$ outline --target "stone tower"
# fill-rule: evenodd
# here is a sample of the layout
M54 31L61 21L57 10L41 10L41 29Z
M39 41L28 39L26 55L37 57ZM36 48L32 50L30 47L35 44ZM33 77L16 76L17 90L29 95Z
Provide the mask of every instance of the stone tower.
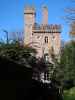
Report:
M48 24L48 8L45 6L43 6L42 9L42 24Z
M47 7L43 6L42 11L42 16L43 14L42 19L42 24L40 24L36 23L35 18L36 18L36 14L35 9L36 8L32 7L28 6L30 7L25 7L24 12L24 22L25 20L24 25L24 45L25 45L29 44L27 45L31 46L36 49L38 53L37 53L36 57L46 57L46 59L50 59L51 57L51 52L55 52L53 53L58 56L60 52L61 41L60 40L61 26L56 24L55 25L51 24L49 26L48 21L48 11Z
M24 13L24 45L27 44L32 41L32 26L34 25L35 21L35 17L36 13L35 12L35 8L33 7L27 6L26 8L25 6Z

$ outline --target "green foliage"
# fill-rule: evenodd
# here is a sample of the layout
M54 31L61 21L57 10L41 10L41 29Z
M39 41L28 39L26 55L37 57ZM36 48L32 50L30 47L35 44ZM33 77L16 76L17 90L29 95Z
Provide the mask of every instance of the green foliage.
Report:
M12 60L18 64L22 65L26 67L32 68L33 72L33 74L36 74L37 72L37 77L40 77L40 73L45 71L45 70L47 66L44 59L43 58L39 59L37 59L35 55L36 55L37 51L36 53L36 50L30 47L21 45L20 46L19 42L15 41L15 42L10 43L12 44L5 44L1 43L0 48L0 56L8 59Z
M1 43L0 46L0 56L3 57L13 60L15 62L16 60L16 62L24 65L25 64L29 65L28 64L30 59L31 60L34 58L32 56L36 54L36 50L30 47L20 45L19 42L16 41L10 44L5 44Z
M61 66L65 68L63 69L64 71L64 79L67 80L74 79L75 81L75 42L71 41L70 43L66 44L65 48L64 46L64 51L61 58ZM65 76L66 76L66 77L65 78Z
M75 100L75 87L72 88L68 90L64 90L64 100Z
M75 81L75 42L73 41L69 41L71 42L66 43L61 53L60 63L56 70L57 70L56 76L58 80L62 81L67 80L71 80Z

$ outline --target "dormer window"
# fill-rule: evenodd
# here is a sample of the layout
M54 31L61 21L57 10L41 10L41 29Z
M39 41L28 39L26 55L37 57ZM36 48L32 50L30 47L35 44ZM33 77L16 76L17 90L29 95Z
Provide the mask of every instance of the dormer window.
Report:
M45 36L45 43L48 43L48 36Z

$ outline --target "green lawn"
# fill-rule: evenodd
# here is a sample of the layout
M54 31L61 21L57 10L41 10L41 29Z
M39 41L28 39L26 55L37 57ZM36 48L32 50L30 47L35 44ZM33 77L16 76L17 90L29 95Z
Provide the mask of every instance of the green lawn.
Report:
M68 90L65 90L64 93L64 100L75 100L75 87L72 88Z

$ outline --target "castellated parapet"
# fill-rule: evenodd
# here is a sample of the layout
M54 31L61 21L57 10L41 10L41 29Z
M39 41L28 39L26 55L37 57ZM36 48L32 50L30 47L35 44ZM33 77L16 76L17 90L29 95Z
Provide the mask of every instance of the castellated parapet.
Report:
M35 23L32 28L32 31L36 33L37 32L47 33L45 32L54 33L61 33L61 25L56 25L58 24L52 25L54 24L47 25L49 24L44 24L38 25L40 24Z

